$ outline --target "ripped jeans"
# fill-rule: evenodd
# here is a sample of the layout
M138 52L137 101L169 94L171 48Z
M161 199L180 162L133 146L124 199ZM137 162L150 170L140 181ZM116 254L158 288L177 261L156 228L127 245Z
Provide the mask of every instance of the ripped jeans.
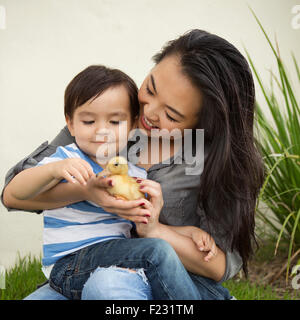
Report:
M147 238L132 238L130 239L117 239L101 242L84 248L62 258L56 262L51 272L49 282L51 287L69 299L80 299L84 292L84 287L89 281L93 281L93 275L97 275L97 288L103 284L102 296L98 299L104 299L108 289L114 291L108 293L109 299L119 299L118 296L122 295L124 300L131 297L126 298L126 294L130 295L129 291L137 289L133 282L128 284L128 288L122 284L121 276L122 270L118 273L118 279L120 279L120 286L119 291L116 285L116 279L111 279L106 276L104 272L94 272L100 268L108 268L112 266L136 270L142 280L138 283L145 285L145 297L161 300L226 300L231 298L229 292L220 284L210 279L187 272L176 253L169 243L161 239ZM129 282L128 271L123 269L123 274ZM121 288L128 291L127 293L121 292ZM132 273L135 279L138 279L135 273ZM151 288L152 298L149 290L149 283ZM144 277L143 271L145 271L146 277Z

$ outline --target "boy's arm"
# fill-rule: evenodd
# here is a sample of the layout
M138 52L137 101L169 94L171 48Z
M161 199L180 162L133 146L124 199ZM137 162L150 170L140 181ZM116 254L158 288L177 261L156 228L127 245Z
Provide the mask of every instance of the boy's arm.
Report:
M32 198L40 193L50 189L60 181L60 179L56 179L53 174L53 163L49 163L44 165L31 168L24 170L14 177L7 187L7 192L11 194L11 196L19 200L26 200Z
M65 146L75 142L74 137L72 137L66 125L59 133L51 142L49 145L47 140L43 143L30 154L20 161L9 170L6 175L4 185L1 194L1 201L4 206L9 211L13 211L24 210L33 212L40 213L42 209L38 209L41 202L34 203L32 202L33 205L30 205L31 200L20 200L14 199L21 205L19 210L15 206L11 207L7 205L8 201L7 200L8 198L3 196L6 194L7 195L6 189L9 184L16 175L22 171L29 168L36 166L38 162L39 162L46 157L50 157L51 155L55 153L58 146ZM22 206L28 203L28 206ZM43 202L46 206L47 202ZM64 188L61 189L64 190Z

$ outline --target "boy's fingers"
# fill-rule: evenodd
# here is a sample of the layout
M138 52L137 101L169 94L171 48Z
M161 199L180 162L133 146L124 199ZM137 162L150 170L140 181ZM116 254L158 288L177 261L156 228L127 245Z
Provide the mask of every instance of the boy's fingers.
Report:
M71 175L65 170L64 170L63 174L64 180L65 178L68 182L72 183L76 183L77 182L76 179L73 178L72 175Z
M95 175L92 168L90 164L85 161L84 160L83 164L88 172L90 178L91 177Z
M81 174L84 178L86 182L90 177L89 165L87 162L86 165L84 160L83 162L79 162L76 166L73 165Z
M84 185L86 184L85 180L81 174L78 169L72 166L69 171L70 174L75 177L78 182Z

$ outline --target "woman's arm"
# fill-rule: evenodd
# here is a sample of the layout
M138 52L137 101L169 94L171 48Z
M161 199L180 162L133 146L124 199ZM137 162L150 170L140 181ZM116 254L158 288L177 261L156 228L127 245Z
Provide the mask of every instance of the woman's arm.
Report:
M163 205L163 199L160 184L154 181L145 179L140 181L141 191L150 195L150 201L146 200L144 207L148 209L151 213L147 225L137 224L137 232L140 237L151 238L159 238L165 240L173 247L186 269L191 272L197 274L210 278L216 281L220 281L224 275L226 267L226 257L224 253L220 248L216 248L216 256L208 262L204 260L207 253L199 250L192 238L192 234L198 228L190 226L169 226L159 223L159 215Z
M204 259L207 253L199 251L199 250L190 236L191 229L188 227L174 227L165 225L158 223L157 227L153 229L151 233L147 234L147 237L153 237L162 239L168 242L174 249L181 260L186 269L191 272L197 274L210 278L216 281L220 281L223 277L225 272L226 266L226 258L225 254L221 249L217 247L217 254L211 261L207 262Z
M171 230L175 231L180 234L185 236L188 237L192 238L193 231L198 228L191 226L168 226Z

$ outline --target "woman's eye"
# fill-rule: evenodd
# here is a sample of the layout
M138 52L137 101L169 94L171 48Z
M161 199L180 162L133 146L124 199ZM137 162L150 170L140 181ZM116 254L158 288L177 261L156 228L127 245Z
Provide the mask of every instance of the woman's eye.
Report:
M81 121L86 125L90 125L94 123L94 121Z
M154 95L152 91L151 91L148 86L147 84L146 89L147 93L152 96Z
M173 122L179 122L173 118L166 112L166 115L169 120Z

